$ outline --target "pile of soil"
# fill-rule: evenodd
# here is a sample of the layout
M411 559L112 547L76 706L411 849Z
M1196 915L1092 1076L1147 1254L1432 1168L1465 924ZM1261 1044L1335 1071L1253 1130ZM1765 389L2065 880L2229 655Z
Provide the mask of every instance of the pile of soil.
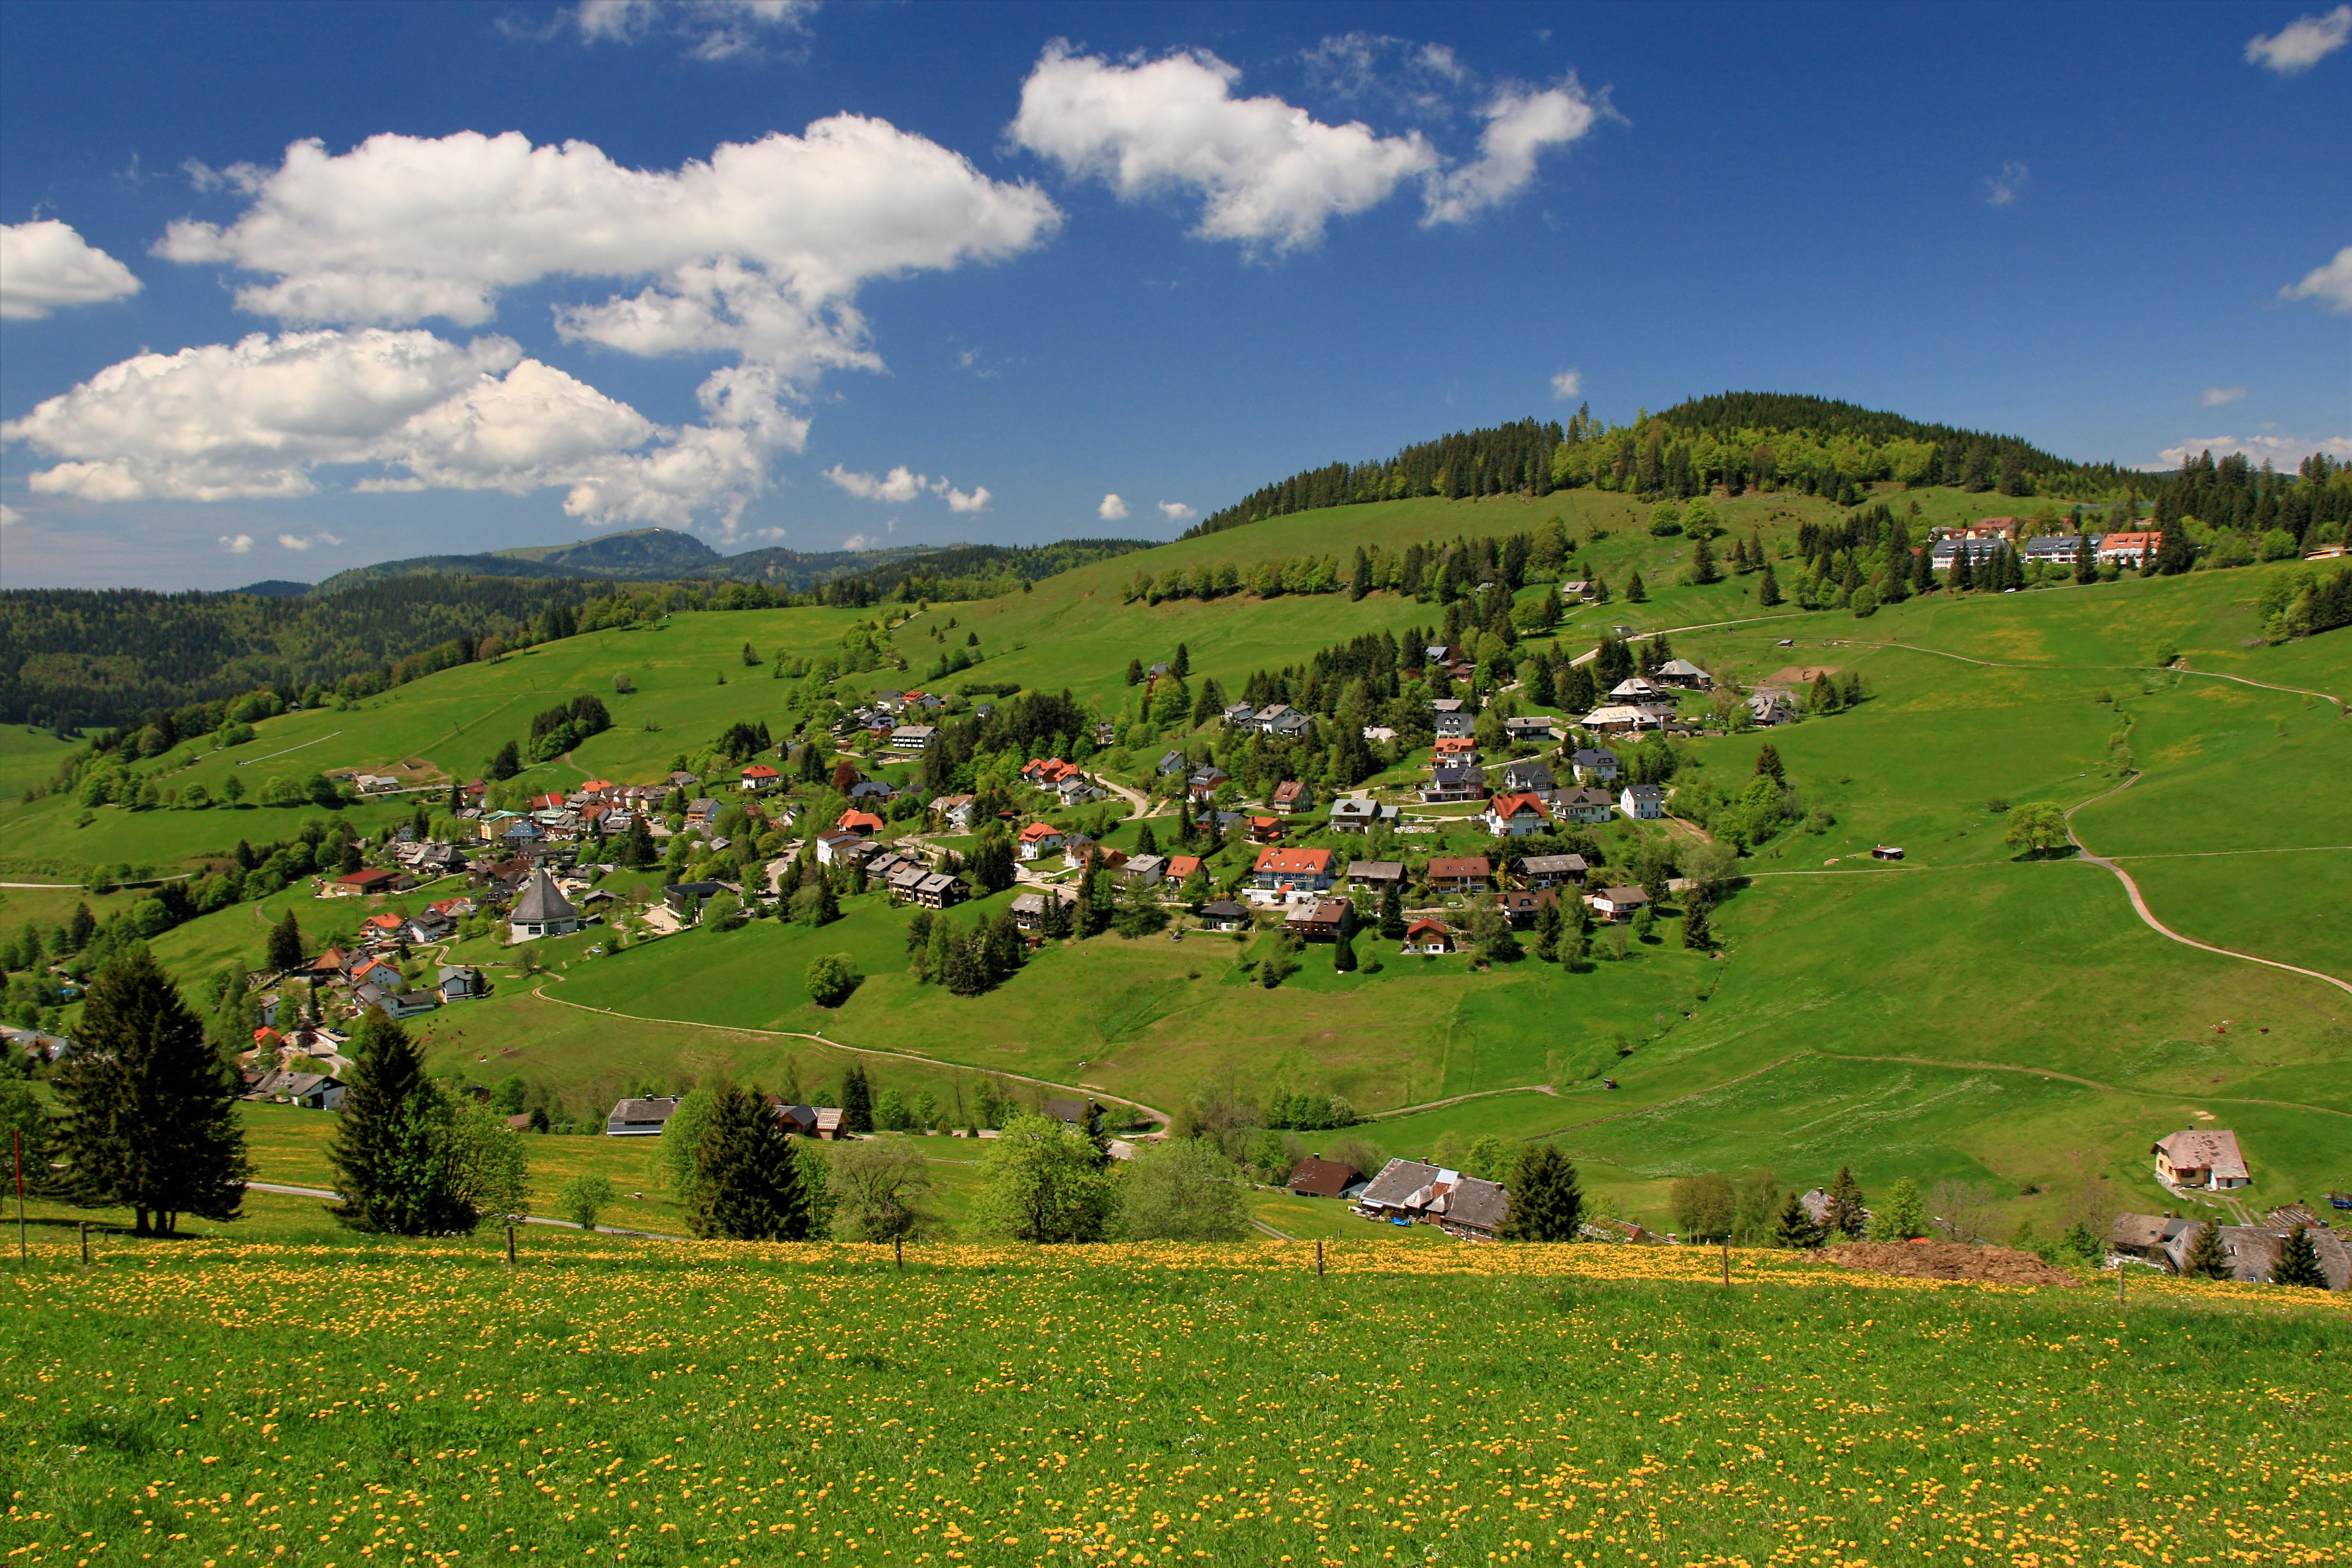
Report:
M1848 1243L1823 1249L1822 1258L1837 1266L1861 1271L1937 1279L1973 1280L2021 1285L2080 1288L2084 1281L2027 1252L1994 1246L1971 1247L1950 1242L1919 1241L1904 1243Z

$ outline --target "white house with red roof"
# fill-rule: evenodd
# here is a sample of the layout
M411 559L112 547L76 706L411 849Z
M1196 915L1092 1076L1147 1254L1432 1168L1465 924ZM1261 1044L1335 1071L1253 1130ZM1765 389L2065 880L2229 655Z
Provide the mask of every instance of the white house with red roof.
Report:
M740 769L740 791L748 793L764 793L779 787L782 782L782 775L776 768L764 763L756 763Z
M2233 1131L2189 1128L2158 1140L2152 1145L2158 1179L2173 1187L2220 1190L2248 1186L2252 1180Z
M1291 901L1327 890L1333 886L1332 852L1328 849L1268 845L1261 850L1253 868L1253 898Z
M1031 824L1020 834L1017 847L1018 858L1024 861L1033 861L1045 858L1063 849L1065 843L1063 832L1049 824L1041 821Z
M1551 824L1540 796L1531 792L1504 795L1493 797L1483 818L1490 833L1497 837L1523 837L1547 830Z

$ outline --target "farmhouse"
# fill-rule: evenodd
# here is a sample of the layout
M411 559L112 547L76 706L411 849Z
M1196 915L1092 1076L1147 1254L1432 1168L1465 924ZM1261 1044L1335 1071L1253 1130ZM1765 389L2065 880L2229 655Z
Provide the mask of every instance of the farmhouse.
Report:
M1662 664L1652 675L1651 679L1659 685L1695 689L1706 689L1713 684L1711 678L1704 669L1685 659L1677 658Z
M1587 894L1583 902L1603 921L1615 922L1630 920L1650 901L1648 894L1639 887L1614 887Z
M1359 1200L1361 1210L1383 1218L1400 1218L1435 1225L1451 1236L1492 1240L1501 1229L1508 1213L1508 1192L1502 1185L1439 1167L1399 1159L1391 1161L1368 1184Z
M2243 1282L2269 1282L2276 1267L2289 1230L2280 1226L2220 1226L2218 1238L2231 1266L2231 1278ZM2341 1291L2352 1287L2352 1249L2330 1228L2307 1228L2305 1234L2315 1248L2329 1290ZM2175 1272L2185 1272L2200 1226L2192 1225L2165 1244L2165 1256Z
M1356 1181L1353 1170L1347 1164L1316 1156L1300 1161L1293 1169L1286 1184L1288 1190L1296 1195L1328 1197L1341 1196Z
M2115 1256L2169 1267L2168 1246L2177 1238L2197 1227L2195 1222L2175 1216L2126 1214L2116 1216L2106 1237L2106 1251Z
M2190 1128L2158 1140L2153 1146L2156 1173L2159 1180L2174 1187L2218 1190L2248 1186L2251 1179L2233 1131Z
M1797 716L1796 707L1789 692L1776 688L1759 688L1747 700L1752 720L1759 727L1769 727L1792 722Z
M607 1136L652 1136L659 1134L679 1103L677 1096L645 1098L625 1098L618 1100L608 1117L605 1131Z
M1528 857L1520 862L1519 878L1523 887L1530 889L1550 888L1582 879L1589 868L1583 856L1572 853Z
M1611 704L1597 708L1585 717L1582 726L1592 732L1605 734L1622 734L1637 732L1643 729L1662 729L1667 715L1658 709L1622 704Z
M1452 934L1444 921L1423 918L1415 921L1409 925L1404 934L1402 951L1406 953L1426 956L1441 956L1454 952Z
M1425 881L1433 890L1474 892L1486 890L1491 881L1492 868L1489 860L1483 857L1436 857L1429 860L1425 874Z

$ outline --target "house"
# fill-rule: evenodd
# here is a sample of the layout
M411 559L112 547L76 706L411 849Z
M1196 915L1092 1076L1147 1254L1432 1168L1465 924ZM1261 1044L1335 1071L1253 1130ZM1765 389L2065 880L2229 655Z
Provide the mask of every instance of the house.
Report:
M667 777L667 783L669 788L676 790L683 790L692 788L699 783L698 777L691 773L681 770L670 773Z
M547 870L533 870L521 894L509 913L511 941L518 942L545 937L558 937L578 931L583 924L578 910L561 894Z
M845 797L853 804L870 801L887 803L899 793L891 784L881 780L860 780L850 786Z
M1181 885L1202 868L1202 858L1195 855L1177 855L1168 857L1164 875L1166 881L1171 884Z
M440 1005L440 999L434 991L410 991L387 994L380 997L375 1005L381 1007L389 1018L398 1021L434 1011Z
M968 894L964 884L957 879L943 873L933 873L924 877L914 888L914 900L920 907L935 910L943 910L962 902Z
M1423 803L1432 804L1467 801L1484 797L1486 788L1483 772L1475 766L1440 765L1433 768L1431 781L1420 788L1419 794Z
M618 1100L608 1117L605 1131L606 1136L651 1136L659 1134L679 1103L677 1096L646 1098L625 1098Z
M767 793L779 787L782 783L782 776L778 770L767 764L755 763L741 769L740 787L743 793Z
M1090 1100L1085 1101L1056 1098L1045 1100L1041 1108L1044 1115L1071 1127L1083 1127L1088 1119L1090 1112L1098 1112L1102 1107Z
M1486 857L1435 857L1429 861L1425 872L1425 881L1434 890L1471 893L1486 891L1492 880L1491 862Z
M1341 1196L1356 1181L1353 1169L1345 1163L1315 1156L1300 1161L1293 1169L1286 1184L1286 1189L1296 1195L1321 1197Z
M1297 781L1285 781L1277 785L1273 797L1273 804L1276 811L1287 815L1297 815L1308 809L1312 803L1311 790L1304 783Z
M1583 901L1601 921L1612 923L1630 920L1644 906L1650 902L1649 895L1639 887L1613 887L1587 894Z
M1540 801L1548 802L1556 791L1556 782L1549 766L1541 761L1524 760L1506 764L1503 773L1504 786L1507 791L1533 795Z
M937 732L937 726L922 724L903 724L892 728L887 743L890 750L905 752L921 752L929 750L934 742Z
M1598 598L1598 592L1593 581L1582 579L1574 579L1562 582L1559 586L1562 600L1579 603L1592 603Z
M1307 715L1286 704L1276 703L1261 711L1257 717L1257 727L1261 733L1276 738L1291 738L1305 734L1312 724Z
M1099 749L1108 749L1117 742L1117 725L1111 721L1103 721L1096 724L1092 731L1093 742ZM993 711L992 705L982 704L977 710L983 718Z
M2141 567L2156 553L2161 543L2161 531L2112 531L2102 537L2096 550L2097 558L2102 565Z
M1451 1236L1492 1240L1501 1230L1508 1213L1508 1195L1505 1186L1450 1170L1400 1159L1391 1161L1366 1186L1358 1202L1363 1211L1386 1218L1398 1218L1435 1225Z
M858 834L843 827L817 834L815 840L815 854L819 862L827 865L847 862L848 858L867 841ZM859 814L845 813L845 816Z
M1612 782L1616 778L1619 769L1618 759L1614 753L1606 750L1581 748L1573 752L1570 760L1576 777L1580 783Z
M2218 1226L2218 1238L2231 1265L2231 1278L2243 1282L2269 1282L2289 1232L2288 1227L2265 1226ZM2306 1229L2305 1235L2315 1247L2329 1290L2341 1291L2352 1287L2352 1248L2347 1248L2345 1239L2329 1229ZM2184 1272L2200 1225L2193 1225L2166 1244L2166 1257L2175 1272Z
M1261 849L1251 874L1258 889L1320 892L1333 886L1332 852L1328 849L1287 847L1270 846Z
M720 803L712 797L698 797L688 802L684 815L686 826L690 828L707 828L715 821L720 811Z
M1542 800L1534 794L1515 793L1495 796L1482 818L1490 833L1498 837L1518 837L1547 830L1551 825Z
M1534 925L1541 909L1557 901L1557 890L1547 889L1539 890L1509 890L1500 894L1498 902L1502 911L1514 926L1523 928Z
M1071 775L1063 778L1054 787L1062 806L1066 808L1103 798L1106 792L1089 777L1074 772Z
M1025 931L1043 931L1048 906L1046 893L1032 890L1017 895L1009 907L1016 928Z
M1437 711L1433 718L1433 729L1435 735L1442 739L1466 739L1473 735L1475 728L1475 716L1458 708L1453 711Z
M1304 940L1335 942L1344 935L1351 935L1354 928L1354 905L1345 899L1330 899L1296 905L1286 918L1285 928L1287 932Z
M1368 797L1349 797L1333 801L1328 808L1327 825L1332 832L1362 834L1376 826L1394 825L1399 816L1399 808L1391 805L1384 805Z
M1394 861L1358 861L1350 864L1347 872L1347 879L1351 889L1382 893L1392 886L1402 890L1407 879L1406 869L1402 863Z
M2156 1174L2160 1181L2172 1187L2219 1190L2247 1186L2251 1180L2233 1131L2189 1128L2159 1140L2153 1145Z
M1534 715L1507 718L1502 722L1507 742L1531 743L1548 742L1555 739L1554 721L1549 716Z
M1047 759L1034 759L1024 765L1020 775L1024 782L1037 788L1049 789L1055 787L1065 779L1080 772L1075 765L1057 757Z
M1263 845L1279 841L1285 831L1286 825L1278 816L1253 815L1246 818L1247 837L1251 842Z
M1650 679L1657 685L1704 690L1712 687L1712 679L1706 671L1688 660L1677 658L1667 661L1653 671Z
M1659 686L1644 676L1635 675L1625 679L1612 688L1608 695L1617 702L1645 706L1663 700L1671 700L1671 697Z
M837 831L855 834L863 839L883 830L886 825L883 818L873 813L852 808L844 811L836 820L835 826Z
M882 879L893 901L908 901L915 899L922 882L933 874L927 865L910 861L898 866L887 873Z
M1570 882L1581 881L1590 868L1582 856L1573 853L1528 857L1519 862L1519 879L1522 887L1529 889L1554 888Z
M1899 861L1904 859L1906 851L1902 846L1879 845L1873 847L1870 853L1874 859L1884 861Z
M2116 1216L2106 1237L2106 1248L2110 1255L2169 1268L2168 1247L2184 1233L2196 1229L2198 1223L2175 1216L2126 1214Z
M1200 917L1205 929L1217 931L1233 931L1245 929L1251 922L1250 912L1241 904L1226 899L1210 902L1202 907Z
M1433 764L1473 765L1481 761L1475 738L1469 736L1442 737L1435 739L1433 748Z
M1229 782L1230 776L1225 770L1212 764L1204 764L1193 770L1187 782L1187 793L1196 804L1206 804L1213 800L1220 787Z
M344 1097L345 1086L331 1075L273 1070L264 1072L240 1098L256 1101L287 1100L303 1108L326 1110L340 1110Z
M429 911L424 911L406 921L400 930L400 939L415 945L436 943L447 940L455 931L455 922Z
M1655 707L1612 704L1596 708L1582 720L1583 728L1595 733L1611 734L1636 733L1644 729L1663 729L1669 713Z
M334 879L320 890L322 896L332 897L364 896L395 891L395 884L404 879L400 872L393 868L369 868Z
M1189 760L1181 751L1171 749L1163 754L1155 766L1155 773L1162 776L1186 772L1190 765Z
M457 999L476 998L487 994L480 970L464 965L444 965L439 967L436 978L441 999L446 1004Z
M1229 727L1243 728L1254 728L1255 714L1253 706L1245 702L1230 704L1223 710L1223 722Z
M396 939L405 922L398 913L384 911L366 918L361 922L360 934L362 940L372 942L390 942Z
M1453 952L1454 947L1452 933L1444 922L1426 918L1412 921L1405 931L1402 952L1428 956L1439 956Z
M1664 816L1665 793L1663 787L1655 784L1638 784L1626 786L1621 794L1617 805L1627 816L1643 820L1659 819Z
M698 916L701 905L725 889L725 884L713 880L667 885L663 889L663 896L666 906L682 920L690 920Z
M1769 727L1792 722L1797 717L1796 706L1789 692L1783 689L1772 688L1760 688L1746 700L1753 721L1759 727Z
M846 1136L845 1112L836 1108L790 1104L776 1100L772 1102L775 1114L789 1134L825 1141L837 1141Z
M970 795L952 795L937 797L929 805L929 811L941 818L946 827L956 832L970 831L976 797Z
M1138 853L1132 856L1118 874L1122 881L1139 888L1148 888L1158 884L1164 877L1167 864L1164 858L1155 854Z
M1034 861L1060 852L1064 844L1064 837L1060 830L1046 823L1040 821L1030 824L1019 836L1016 851L1018 858L1024 861Z

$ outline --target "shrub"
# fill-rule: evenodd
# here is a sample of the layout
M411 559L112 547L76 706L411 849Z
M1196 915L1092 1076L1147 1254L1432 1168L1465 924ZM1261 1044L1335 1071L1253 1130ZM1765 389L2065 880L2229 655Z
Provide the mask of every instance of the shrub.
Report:
M840 1005L856 988L862 979L852 956L846 952L820 955L809 962L804 978L812 997L821 1005L832 1008Z

